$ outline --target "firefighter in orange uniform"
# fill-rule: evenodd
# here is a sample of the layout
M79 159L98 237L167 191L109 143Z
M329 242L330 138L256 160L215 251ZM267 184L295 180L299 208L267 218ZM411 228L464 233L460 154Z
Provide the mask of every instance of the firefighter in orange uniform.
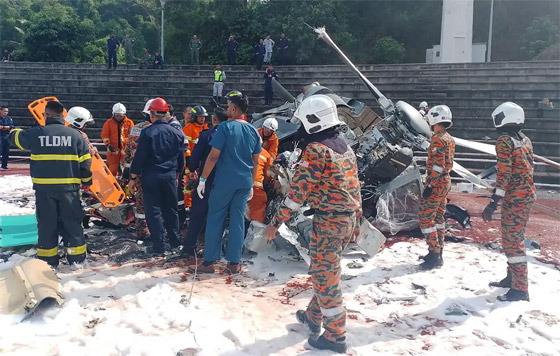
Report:
M191 117L191 122L187 123L183 129L188 145L185 156L186 158L186 163L185 174L189 179L185 187L184 194L184 198L185 208L190 208L192 204L192 183L190 183L194 178L188 168L188 162L192 151L198 140L198 138L201 132L208 129L208 125L205 120L208 116L208 112L203 106L197 105L191 109L192 116Z
M126 116L126 109L124 105L120 103L116 103L112 109L113 116L104 123L101 135L103 142L107 148L107 164L111 173L116 177L119 173L120 163L124 161L124 151L130 130L134 126L134 122Z
M266 213L267 195L263 187L268 168L273 165L273 159L266 149L263 148L259 157L259 164L255 181L253 183L253 196L251 200L249 200L248 204L250 211L250 220L255 220L264 224L265 222Z
M279 140L276 132L278 129L278 121L274 118L267 118L263 123L261 128L257 129L263 141L263 148L268 151L268 152L273 159L275 159L278 153Z
M306 145L288 193L266 231L266 239L273 240L281 224L285 222L307 202L310 207L314 209L313 226L309 248L311 262L309 270L314 290L313 296L306 310L298 310L295 315L298 321L306 325L313 336L308 339L309 345L317 349L323 349L343 353L347 352L346 335L346 310L344 306L341 285L341 254L349 240L358 236L360 230L358 221L362 215L360 184L358 177L357 159L353 151L338 135L338 127L343 123L339 120L335 102L327 95L313 95L303 101L294 114L294 118L301 122L305 130L304 137ZM320 337L321 323L325 331Z
M450 172L452 168L455 150L455 142L446 129L452 126L452 113L447 105L438 105L429 110L427 115L433 134L428 151L426 166L427 178L419 209L419 225L428 245L429 253L423 257L424 261L420 267L427 270L441 267L443 263L442 255L445 233L445 212L447 201L447 195L451 187Z
M525 228L529 219L530 213L536 199L536 191L533 179L534 169L533 147L530 139L521 132L525 119L524 110L518 105L512 102L505 102L496 108L492 114L495 128L501 133L496 142L497 168L495 189L488 205L484 210L482 216L485 221L491 221L493 212L497 209L498 202L502 199L501 217L502 239L502 247L507 258L508 267L506 277L498 282L491 282L490 286L505 288L510 288L507 293L498 297L498 301L529 301L528 282L528 266L524 243L525 237Z

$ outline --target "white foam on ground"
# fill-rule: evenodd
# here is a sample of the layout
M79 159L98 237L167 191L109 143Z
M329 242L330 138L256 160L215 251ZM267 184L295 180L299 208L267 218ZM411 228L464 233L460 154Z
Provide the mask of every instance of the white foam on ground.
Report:
M305 308L313 292L290 283L306 284L308 278L304 262L291 262L282 258L283 250L269 256L261 255L253 259L242 275L230 277L224 275L202 276L195 283L193 298L187 302L192 280L183 268L128 264L121 266L90 262L84 268L73 270L64 265L58 272L66 302L63 307L44 310L19 323L13 316L0 316L0 350L3 355L175 355L186 348L185 354L208 355L328 355L332 353L306 350L307 331L294 320L296 310ZM507 290L488 287L488 282L502 279L506 270L506 260L502 253L469 243L453 243L446 246L444 254L445 265L440 270L418 271L418 256L426 253L426 246L421 240L396 244L364 262L358 249L344 255L342 288L348 313L347 333L350 355L442 355L452 353L458 355L560 355L560 271L553 266L541 263L530 257L529 270L531 302L499 303L495 297ZM363 268L353 269L346 266L353 260L363 264ZM9 262L21 260L23 256L14 254Z

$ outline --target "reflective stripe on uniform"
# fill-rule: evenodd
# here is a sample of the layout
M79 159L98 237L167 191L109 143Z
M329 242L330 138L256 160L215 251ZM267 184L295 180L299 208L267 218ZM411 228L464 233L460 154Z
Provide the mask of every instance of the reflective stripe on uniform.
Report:
M81 178L81 182L88 182L92 180L92 176L85 178Z
M74 155L52 154L41 154L39 155L35 154L31 154L30 158L31 160L40 161L78 161L79 159L78 155Z
M145 214L143 214L135 213L135 217L141 219L145 219Z
M178 201L178 206L184 206L184 200L180 200L182 201Z
M83 245L75 247L66 247L67 256L68 255L73 255L71 256L80 255L86 253L86 244L83 244Z
M445 224L437 224L435 225L436 229L440 230L444 230L446 228Z
M283 204L291 210L294 211L299 209L302 205L303 204L299 204L288 198L285 198Z
M185 194L191 194L192 192L192 190L188 189L184 189L183 192Z
M83 155L78 158L78 160L80 163L92 158L90 153L86 153L88 154Z
M37 248L37 256L42 257L53 257L57 255L58 253L58 247L56 247L49 249L45 249Z
M507 258L509 263L513 264L527 262L527 256L515 256L513 257L509 257Z
M340 307L331 308L325 309L327 308L320 308L321 312L324 317L333 317L345 312L345 308L342 306L338 306Z
M437 232L436 227L431 227L429 228L421 229L421 231L423 234L427 234Z
M79 178L38 178L32 177L32 182L36 184L81 184L81 179Z
M254 182L253 186L256 187L263 188L263 183L259 182Z
M125 163L125 168L130 168L131 167L131 163Z
M498 196L502 197L505 196L505 190L497 188L496 189L495 194Z
M14 129L15 131L14 140L16 145L19 149L24 150L24 149L19 142L19 134L21 133L22 129Z
M443 168L441 166L437 165L433 165L432 170L433 168L433 171L440 173L444 172L443 171Z

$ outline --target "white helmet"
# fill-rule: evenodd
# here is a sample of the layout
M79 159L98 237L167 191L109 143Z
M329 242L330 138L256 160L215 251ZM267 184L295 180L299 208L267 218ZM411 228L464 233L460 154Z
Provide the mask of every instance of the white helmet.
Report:
M272 117L270 118L268 118L263 122L262 127L272 131L275 132L278 130L278 123L276 119Z
M115 104L114 104L112 109L112 113L113 115L118 114L126 114L126 110L125 106L121 103L120 102Z
M300 121L303 125L307 133L314 134L339 125L343 123L339 120L335 101L326 95L312 95L304 100L297 109L290 121L295 122Z
M429 110L427 115L430 126L440 123L448 122L450 128L452 125L452 115L451 111L449 107L445 105L437 105Z
M72 126L77 128L82 129L86 124L94 121L90 112L85 107L75 106L68 110L65 120L67 122Z
M426 111L424 110L428 107L428 103L426 101L422 101L419 105L419 109Z
M149 99L145 104L144 108L142 112L143 113L147 115L151 114L150 113L149 108L154 99Z
M495 127L499 128L509 124L520 125L524 124L525 119L524 110L518 105L512 102L505 102L498 106L492 113L492 117Z

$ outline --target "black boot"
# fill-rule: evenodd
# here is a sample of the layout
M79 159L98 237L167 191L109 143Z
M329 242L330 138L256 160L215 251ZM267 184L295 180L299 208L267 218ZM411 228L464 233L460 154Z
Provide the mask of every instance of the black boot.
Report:
M319 336L321 337L316 338L310 337L307 342L314 348L321 350L330 350L339 353L346 353L347 349L347 345L345 341L339 342L335 342L327 340L324 335Z
M505 294L497 297L497 300L503 302L524 301L529 301L529 293L526 291L522 291L511 288L510 288L508 292Z
M505 278L498 282L490 282L489 285L490 287L509 288L511 287L511 283L512 279L511 273L508 272L507 276Z
M424 270L430 270L436 268L440 268L443 264L443 262L441 254L434 251L430 251L426 257L424 262L420 264L420 268Z
M296 313L296 317L299 323L306 325L312 335L319 335L321 330L321 325L315 323L308 319L307 314L305 310L298 310Z
M419 258L417 258L425 261L429 254L429 253L423 256L419 256ZM443 254L443 249L441 249L440 254L442 261L443 264L442 252Z

